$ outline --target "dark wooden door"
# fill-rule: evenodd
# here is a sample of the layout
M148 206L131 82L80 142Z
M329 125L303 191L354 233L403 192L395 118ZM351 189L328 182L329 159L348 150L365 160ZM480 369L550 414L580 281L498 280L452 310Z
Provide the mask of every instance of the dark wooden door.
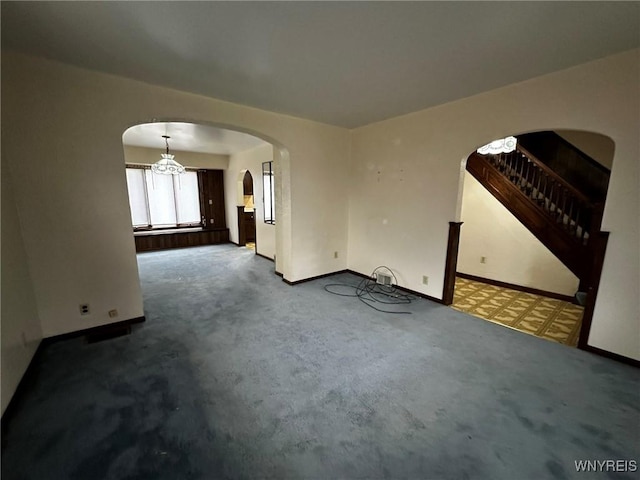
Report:
M198 172L199 174L199 183L201 194L201 211L203 216L205 230L226 229L226 219L224 197L224 182L222 170L202 170Z
M249 212L244 212L244 217L246 237L246 242L250 242L255 243L256 241L256 232L255 215L255 211Z

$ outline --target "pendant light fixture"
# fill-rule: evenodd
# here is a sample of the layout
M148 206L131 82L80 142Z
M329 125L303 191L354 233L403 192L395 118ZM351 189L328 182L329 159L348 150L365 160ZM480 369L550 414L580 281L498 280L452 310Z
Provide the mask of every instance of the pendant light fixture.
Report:
M165 135L161 136L165 139L166 149L166 153L161 154L161 159L157 162L151 166L152 172L157 174L174 175L182 174L185 172L185 168L182 165L175 161L175 156L169 153L169 149L168 140L171 136Z

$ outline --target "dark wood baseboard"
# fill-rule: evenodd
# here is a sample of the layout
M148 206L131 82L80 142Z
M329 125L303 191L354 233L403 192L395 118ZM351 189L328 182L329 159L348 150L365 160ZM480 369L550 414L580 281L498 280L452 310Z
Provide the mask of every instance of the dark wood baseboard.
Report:
M107 324L67 333L45 338L42 341L43 344L48 345L60 341L83 336L90 336L107 335L112 332L136 324L143 323L147 320L145 316L142 316L131 319Z
M460 272L456 272L456 276L467 279L479 282L528 293L566 301L572 303L577 304L575 297L565 295L533 288L509 283L486 278Z
M275 263L275 260L269 257L259 253L256 251L255 253L256 255Z
M587 352L591 353L611 359L629 365L633 366L637 368L640 367L640 360L633 359L625 356L604 350L590 345L587 345L579 348Z
M431 301L441 304L444 304L442 299L439 299L423 293L415 291L405 287L395 285L396 288L409 294L415 296ZM346 272L353 274L362 278L368 279L371 278L370 276L362 273L351 270L346 270Z
M410 289L405 287L400 286L396 286L396 288L405 292L412 295L437 303L444 305L446 305L444 301L435 297L416 291Z
M329 273L307 278L305 279L294 281L293 282L283 278L283 281L289 285L292 286L311 281L336 275L344 273L349 273L365 279L371 278L370 276L359 272L348 269L338 271ZM415 296L438 303L443 304L443 300L401 286L395 285L396 288L408 294ZM276 274L282 277L282 273L276 272Z
M349 271L347 270L339 270L341 271L332 272L300 280L294 281L293 282L288 280L283 277L283 281L289 285L292 286L297 285L311 281L335 275L342 273L346 273Z

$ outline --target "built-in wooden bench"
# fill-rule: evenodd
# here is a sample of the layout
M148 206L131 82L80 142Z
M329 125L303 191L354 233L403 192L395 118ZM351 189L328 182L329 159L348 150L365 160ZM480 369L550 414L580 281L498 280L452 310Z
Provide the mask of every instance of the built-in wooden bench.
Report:
M226 225L224 194L224 179L222 170L198 170L198 176L200 199L200 211L203 221L203 227L197 227L149 230L138 230L134 232L136 251L139 252L225 243L229 243L229 231Z
M229 242L229 230L226 228L215 228L211 229L195 228L185 228L183 229L153 230L138 231L134 232L136 252L140 252L165 249L178 248L225 243Z

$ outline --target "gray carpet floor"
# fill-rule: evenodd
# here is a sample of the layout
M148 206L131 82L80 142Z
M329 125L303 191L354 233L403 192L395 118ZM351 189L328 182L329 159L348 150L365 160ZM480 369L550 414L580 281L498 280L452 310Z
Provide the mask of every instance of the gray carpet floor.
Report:
M138 258L147 320L127 336L87 345L81 338L52 343L37 358L33 377L9 422L2 458L2 479L204 479L229 478L354 479L358 478L493 479L637 478L637 473L577 474L574 460L640 460L640 374L636 368L502 327L419 298L407 307L412 315L392 315L374 311L356 299L329 295L322 287L330 282L359 283L359 277L344 273L290 287L273 273L274 264L246 249L225 245L140 254Z

